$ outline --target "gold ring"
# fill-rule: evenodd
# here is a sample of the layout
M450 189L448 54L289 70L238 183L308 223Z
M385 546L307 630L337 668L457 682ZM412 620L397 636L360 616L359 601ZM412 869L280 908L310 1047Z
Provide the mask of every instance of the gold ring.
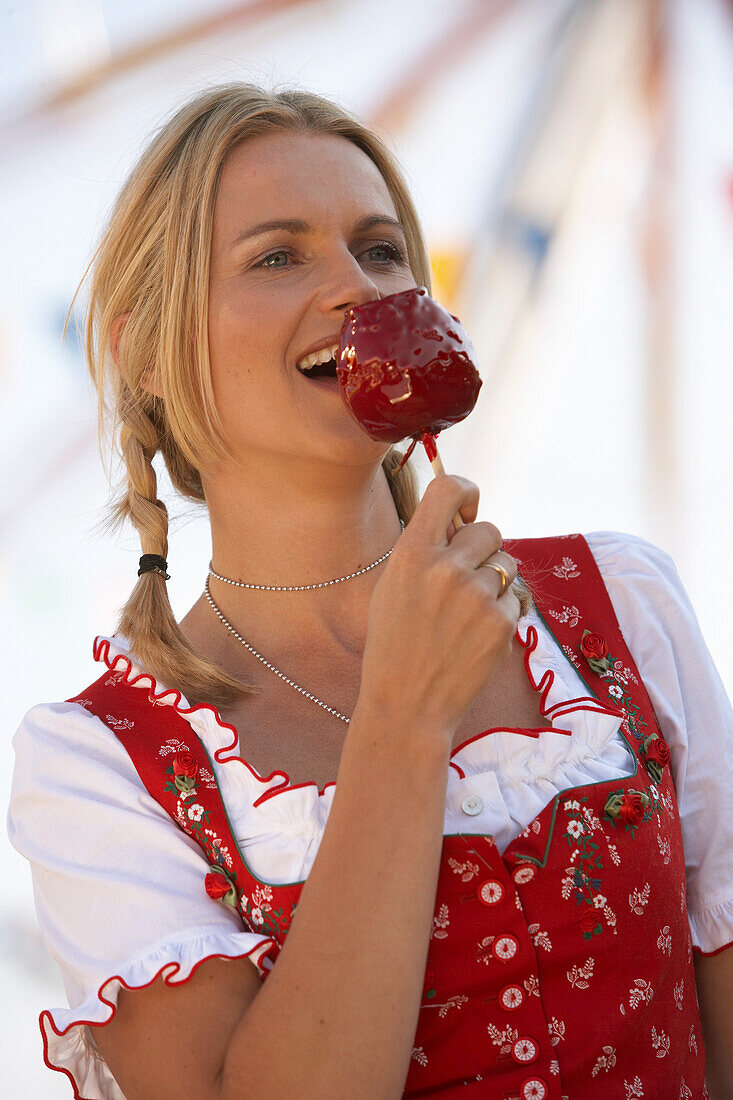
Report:
M488 567L496 570L501 575L502 581L502 586L497 598L497 599L502 597L510 583L509 575L504 567L497 563L487 562L482 563L482 567Z

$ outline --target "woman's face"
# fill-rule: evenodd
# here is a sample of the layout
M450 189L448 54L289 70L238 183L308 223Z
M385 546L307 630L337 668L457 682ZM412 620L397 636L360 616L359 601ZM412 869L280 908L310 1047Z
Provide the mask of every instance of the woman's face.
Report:
M417 285L408 264L405 232L389 220L399 220L387 187L375 164L351 142L338 136L283 132L251 138L231 152L223 168L214 214L209 297L209 346L215 398L229 446L239 462L267 451L269 458L326 459L340 464L360 465L379 461L388 447L369 438L351 418L336 387L315 384L296 370L296 364L313 343L338 335L348 308ZM294 219L306 224L253 232L261 223ZM364 219L372 219L374 224L359 226Z

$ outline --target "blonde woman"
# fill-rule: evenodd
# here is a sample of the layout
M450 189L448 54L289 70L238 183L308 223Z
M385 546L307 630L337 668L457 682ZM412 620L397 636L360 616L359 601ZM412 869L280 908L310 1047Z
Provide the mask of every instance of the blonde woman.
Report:
M17 734L9 836L31 864L39 923L65 981L70 1006L40 1016L46 1063L69 1076L76 1098L238 1100L257 1096L350 1098L442 1097L703 1097L717 1097L730 1096L731 855L727 805L732 711L670 556L642 539L610 531L505 541L493 522L478 520L479 488L461 476L438 476L421 496L410 461L364 434L346 413L334 381L301 372L330 355L348 308L431 281L423 236L399 167L380 139L336 105L314 94L235 84L209 90L183 107L155 136L122 190L93 261L86 350L101 400L107 396L128 476L117 510L141 535L140 574L115 635L96 639L96 681L66 702L33 707ZM213 561L201 598L178 623L168 602L168 522L152 463L160 452L178 493L207 505Z

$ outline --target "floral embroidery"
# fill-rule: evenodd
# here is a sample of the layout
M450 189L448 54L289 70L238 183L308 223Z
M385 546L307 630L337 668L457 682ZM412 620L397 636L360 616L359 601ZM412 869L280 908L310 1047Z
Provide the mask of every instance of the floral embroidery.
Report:
M662 859L665 866L669 864L671 857L671 848L669 839L658 834L657 835L657 839Z
M523 983L525 989L530 996L533 995L540 997L538 977L531 974L529 978L524 980Z
M599 918L602 913L608 925L615 930L616 918L601 890L601 881L594 872L603 871L603 865L599 852L599 846L594 839L595 830L602 830L601 822L587 804L587 795L579 799L567 800L563 806L571 817L564 836L569 846L575 848L571 857L571 865L567 868L561 883L561 895L566 899L572 895L581 910L578 920L584 939L589 940L595 935L600 934L603 928Z
M548 614L562 623L568 623L573 628L577 626L580 618L580 612L577 607L564 605L562 612L557 612L552 610L548 610Z
M624 1080L624 1085L626 1092L625 1100L641 1100L644 1095L642 1082L639 1076L637 1074L631 1084Z
M609 1071L616 1063L616 1052L614 1046L606 1045L602 1047L602 1052L599 1056L594 1067L591 1072L593 1077L602 1070Z
M424 1051L423 1047L415 1047L411 1053L411 1058L415 1060L420 1065L424 1067L428 1064L428 1059Z
M577 670L581 670L581 665L576 655L569 645L563 643L562 649L571 662Z
M489 966L494 958L489 949L496 937L491 934L481 940L475 947L477 961Z
M635 988L630 989L629 994L629 1004L632 1009L636 1009L643 1002L650 1003L653 998L653 989L650 983L643 979L638 978L633 980Z
M683 1077L681 1082L679 1096L678 1100L692 1100L693 1095L691 1089L687 1086Z
M607 841L607 846L613 863L617 866L621 863L621 859L618 853L616 845L615 845Z
M653 815L659 811L659 799L652 793L652 788L639 790L630 789L626 791L621 787L608 795L604 808L604 819L609 820L615 829L617 820L623 822L625 826L625 831L630 831L633 837L638 826L651 819Z
M528 933L532 938L535 947L541 946L548 952L552 950L552 945L547 932L541 931L538 929L540 928L539 924L528 925Z
M660 931L656 946L665 954L671 957L671 943L670 926L666 924Z
M589 982L593 975L594 965L594 957L589 957L583 966L573 966L571 970L567 971L567 978L573 988L584 989L589 988Z
M164 756L180 751L178 750L189 751L188 745L176 739L168 739L160 747L157 755Z
M431 938L440 939L445 939L448 935L447 929L449 925L449 910L447 904L441 904L438 912L433 919L433 928L431 934Z
M508 1026L503 1030L499 1030L494 1024L488 1024L487 1030L492 1040L493 1044L500 1047L500 1054L509 1054L513 1044L519 1039L519 1033L517 1029Z
M679 983L674 985L673 995L677 1007L681 1012L683 1009L684 983L684 978L682 978Z
M460 1009L462 1005L468 1002L468 997L465 995L452 995L443 1005L430 1007L439 1007L439 1018L445 1018L449 1010L454 1007Z
M119 732L130 730L134 727L134 721L128 718L119 719L109 714L105 716L105 723L116 731Z
M552 1045L556 1046L560 1041L565 1039L566 1026L564 1021L558 1020L553 1016L548 1024L548 1031Z
M561 564L553 566L553 574L560 579L574 579L581 575L575 562L568 556L564 556Z
M658 1035L653 1025L651 1034L652 1038L652 1046L656 1051L657 1058L663 1058L669 1053L670 1045L670 1038L661 1030Z
M469 861L462 863L449 856L448 862L454 873L459 874L462 882L469 882L479 871L479 866Z
M696 1037L695 1032L694 1025L691 1025L688 1041L688 1046L690 1051L694 1051L696 1055L698 1052Z
M637 915L643 915L645 906L648 903L650 891L650 884L646 883L642 890L635 888L629 896L629 903L631 912Z

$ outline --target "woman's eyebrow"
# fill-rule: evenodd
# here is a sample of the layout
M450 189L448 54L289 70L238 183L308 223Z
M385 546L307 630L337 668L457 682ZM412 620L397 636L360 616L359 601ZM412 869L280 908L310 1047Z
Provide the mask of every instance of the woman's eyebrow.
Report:
M230 245L231 250L245 240L261 235L274 230L285 230L295 234L304 234L313 231L313 226L300 219L280 219L263 222L240 232L233 240ZM365 216L356 222L353 228L354 233L370 229L380 225L388 225L398 229L406 236L405 226L398 220L389 216L376 214Z

